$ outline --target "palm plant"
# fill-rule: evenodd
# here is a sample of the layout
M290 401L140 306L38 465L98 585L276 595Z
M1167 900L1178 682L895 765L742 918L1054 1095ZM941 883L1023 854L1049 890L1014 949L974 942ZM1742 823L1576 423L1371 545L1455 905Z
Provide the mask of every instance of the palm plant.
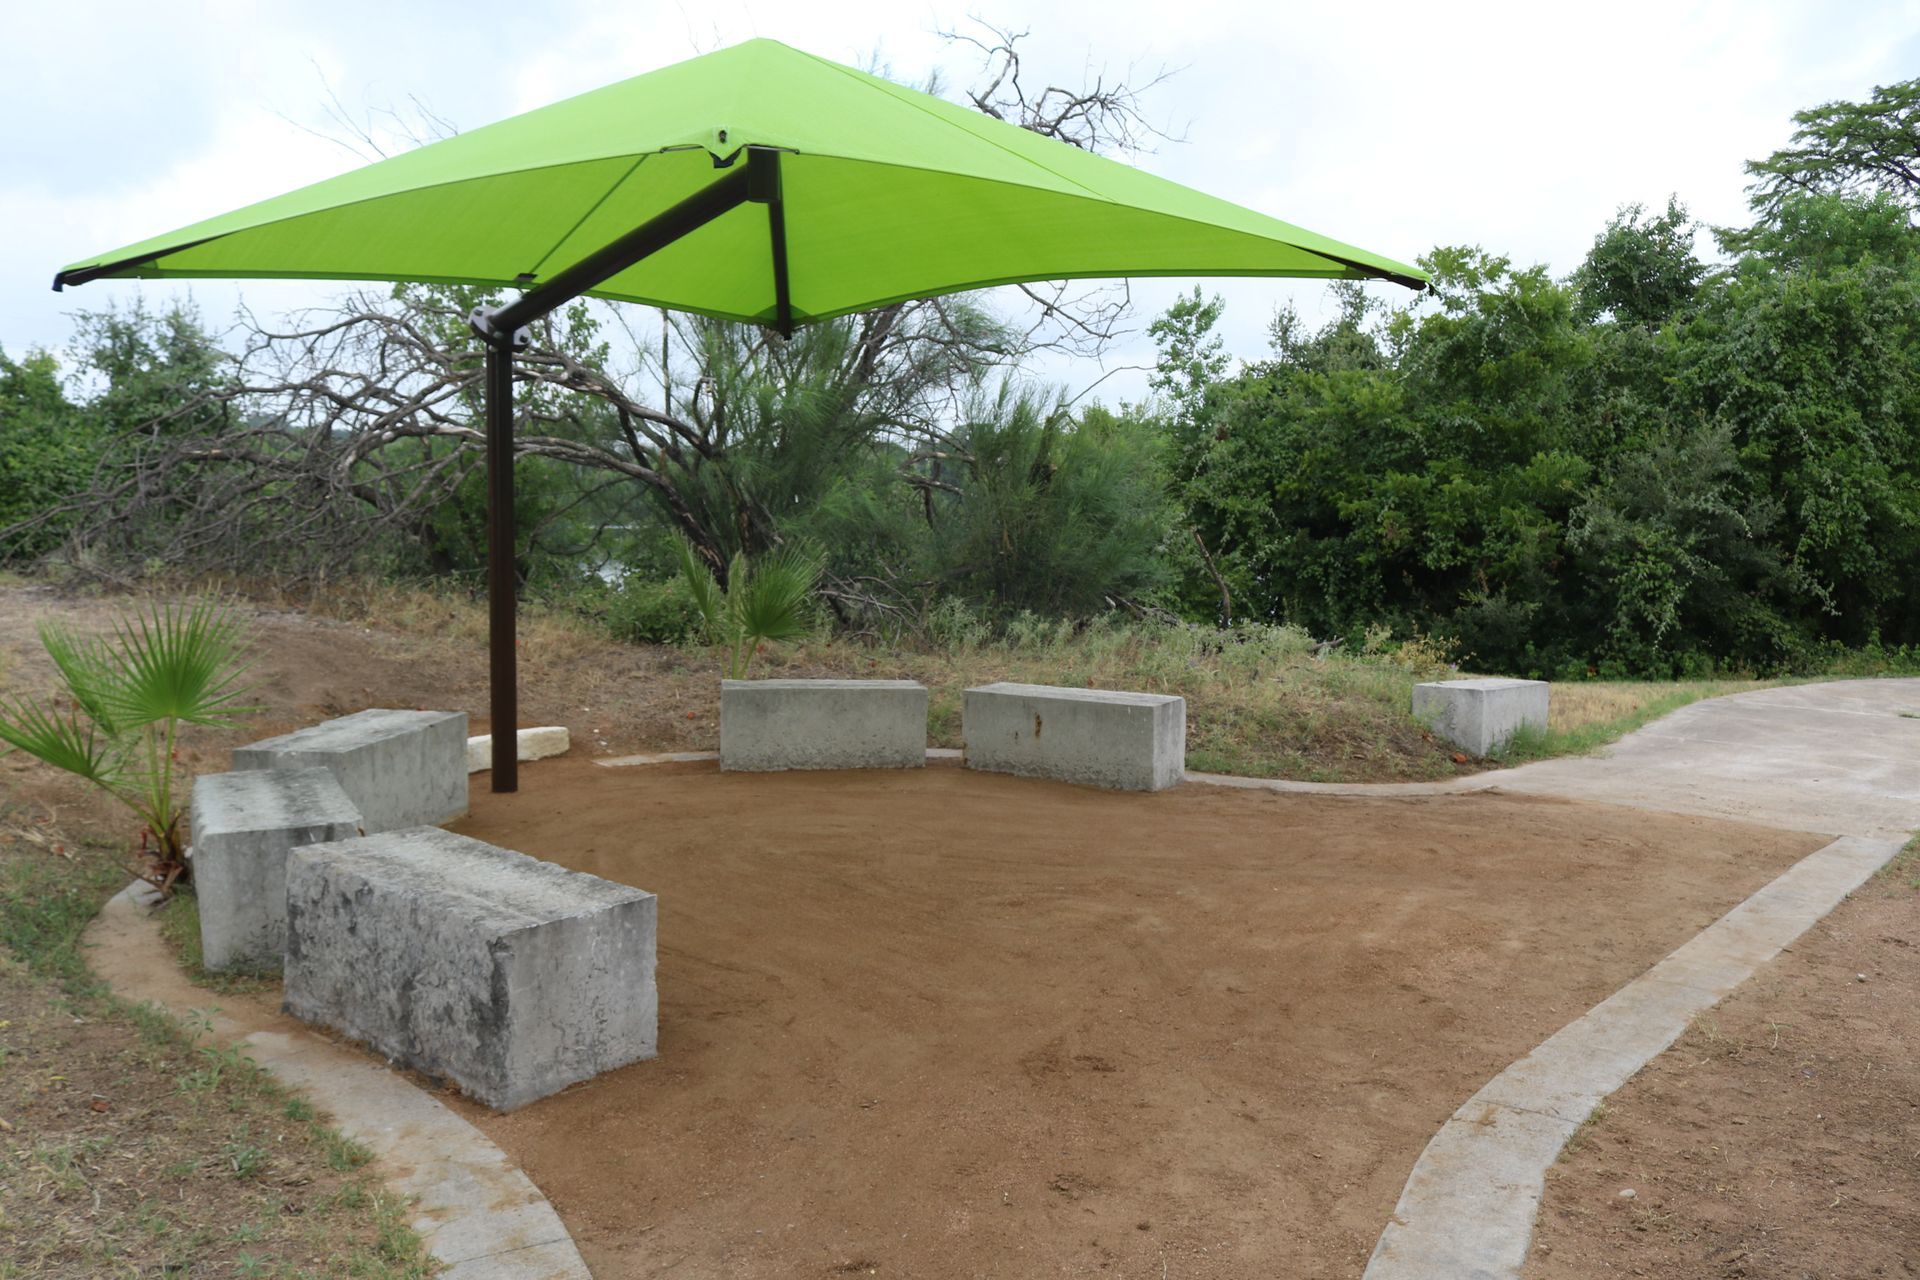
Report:
M0 742L92 782L133 811L143 821L141 877L167 894L189 873L181 829L186 793L178 779L177 740L183 723L224 728L252 708L241 706L245 646L238 618L227 607L201 602L186 608L155 604L115 623L111 638L83 637L51 622L40 627L40 639L63 681L62 694L43 704L18 697L0 698Z
M736 553L729 564L727 585L722 587L689 543L682 539L678 545L682 573L711 641L727 649L726 677L743 680L762 641L792 639L810 630L805 605L824 568L820 556L808 547L790 546L765 554L750 565L744 553Z

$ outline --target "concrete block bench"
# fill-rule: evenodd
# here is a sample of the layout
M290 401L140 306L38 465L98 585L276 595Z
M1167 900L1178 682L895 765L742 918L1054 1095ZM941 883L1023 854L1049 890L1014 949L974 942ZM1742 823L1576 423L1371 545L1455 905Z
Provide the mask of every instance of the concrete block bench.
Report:
M232 761L234 770L320 766L328 768L360 812L362 825L368 833L447 822L466 813L468 797L466 713L371 709L233 750Z
M1521 726L1545 731L1548 721L1549 689L1548 682L1505 678L1467 678L1418 684L1412 692L1412 714L1439 735L1475 756L1484 757L1502 748Z
M287 865L286 1011L360 1040L401 1065L453 1080L475 1099L508 1111L611 1068L655 1056L657 1035L655 896L436 828L420 827L294 850Z
M201 776L194 781L191 803L192 854L204 966L215 971L236 967L280 968L286 933L286 867L289 851L298 846L354 838L360 834L360 813L326 768L311 767L249 771Z
M963 730L967 768L1050 778L1112 789L1156 791L1177 785L1184 776L1185 705L1179 696L1044 686L1001 682L964 691Z
M720 765L723 770L759 771L925 767L929 692L911 680L813 680L723 680L721 702Z

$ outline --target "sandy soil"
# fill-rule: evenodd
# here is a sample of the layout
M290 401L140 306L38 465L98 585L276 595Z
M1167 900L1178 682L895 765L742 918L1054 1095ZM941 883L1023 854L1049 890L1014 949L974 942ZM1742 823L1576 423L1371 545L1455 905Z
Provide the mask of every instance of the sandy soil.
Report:
M554 1200L598 1276L1136 1276L1357 1276L1416 1156L1443 1118L1488 1077L1691 935L1820 839L1560 801L1478 796L1381 801L1265 794L1191 785L1155 796L1121 795L940 767L897 773L725 775L709 764L612 770L571 759L530 766L518 796L476 793L464 832L660 893L661 1055L503 1117L469 1110Z
M937 769L911 775L721 776L707 768L610 771L572 760L531 765L518 798L475 792L475 832L662 893L662 1056L504 1118L473 1112L551 1194L601 1276L1356 1276L1420 1146L1471 1090L1819 842L1799 836L1600 808L1496 796L1372 802L1189 789L1133 798ZM1856 898L1613 1101L1615 1110L1551 1183L1533 1276L1904 1276L1919 1253L1920 1153L1912 1014L1920 978L1913 892ZM372 705L484 709L484 664L445 641L259 608L261 712L245 730L189 735L188 767L217 771L230 745ZM526 720L570 725L578 753L604 754L711 746L714 706L673 653L578 651L536 634L527 653ZM15 756L0 761L0 807L18 819L10 857L38 830L125 843L127 821L74 783ZM45 617L98 628L121 604L14 586L0 590L0 688L38 689L49 674L32 630Z
M1527 1276L1530 1280L1577 1280L1608 1275L1711 1277L1717 1280L1843 1280L1920 1275L1920 984L1920 896L1914 869L1877 878L1711 1013L1607 1102L1605 1114L1550 1174Z

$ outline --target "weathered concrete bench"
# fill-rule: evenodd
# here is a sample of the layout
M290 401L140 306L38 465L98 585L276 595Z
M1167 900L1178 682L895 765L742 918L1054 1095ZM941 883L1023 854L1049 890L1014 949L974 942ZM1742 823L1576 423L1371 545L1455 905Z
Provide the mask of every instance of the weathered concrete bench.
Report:
M285 1006L289 1013L358 1039L407 1067L450 1079L488 1106L508 1111L611 1068L655 1056L657 1035L655 896L439 829L420 827L294 850L288 862Z
M1505 678L1466 678L1417 684L1412 691L1412 713L1437 734L1475 756L1485 757L1502 748L1522 726L1545 731L1548 722L1549 688L1548 682Z
M326 766L360 811L362 825L368 833L447 822L466 813L468 800L467 719L465 713L371 709L233 750L232 761L234 770Z
M965 690L962 706L966 766L974 769L1050 778L1113 789L1154 791L1172 787L1184 778L1185 705L1179 696L1044 686L1002 682Z
M723 770L756 771L925 767L929 692L911 680L723 680L722 684L720 746L720 765Z
M194 782L191 804L192 854L204 966L215 971L238 967L280 968L286 937L286 867L289 851L298 846L353 838L360 834L360 813L327 769L317 767L259 770L200 776Z

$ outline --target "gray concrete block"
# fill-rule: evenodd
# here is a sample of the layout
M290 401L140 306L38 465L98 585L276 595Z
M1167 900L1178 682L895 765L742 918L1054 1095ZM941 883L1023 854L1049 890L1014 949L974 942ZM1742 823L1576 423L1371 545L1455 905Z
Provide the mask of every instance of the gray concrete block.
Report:
M194 782L191 803L192 860L204 963L208 969L280 968L285 945L286 923L285 871L289 850L299 846L354 838L360 834L360 813L326 768L309 767L250 771L200 776Z
M1179 696L1044 686L1001 682L964 691L963 726L967 768L1050 778L1113 789L1157 791L1176 785L1184 776L1185 703Z
M1418 684L1412 692L1412 714L1441 736L1475 756L1486 757L1504 746L1521 726L1545 731L1548 717L1549 689L1548 682L1505 678L1468 678Z
M467 721L466 713L371 709L233 750L232 761L234 770L319 766L327 767L359 810L363 827L370 834L404 827L441 824L465 814L468 802Z
M486 1105L508 1111L603 1071L655 1055L657 1036L655 896L436 828L419 827L295 850L288 861L285 1008L291 1014L359 1039L404 1066L451 1079Z
M723 680L721 702L720 765L723 770L752 771L925 767L929 692L913 680L811 680Z

